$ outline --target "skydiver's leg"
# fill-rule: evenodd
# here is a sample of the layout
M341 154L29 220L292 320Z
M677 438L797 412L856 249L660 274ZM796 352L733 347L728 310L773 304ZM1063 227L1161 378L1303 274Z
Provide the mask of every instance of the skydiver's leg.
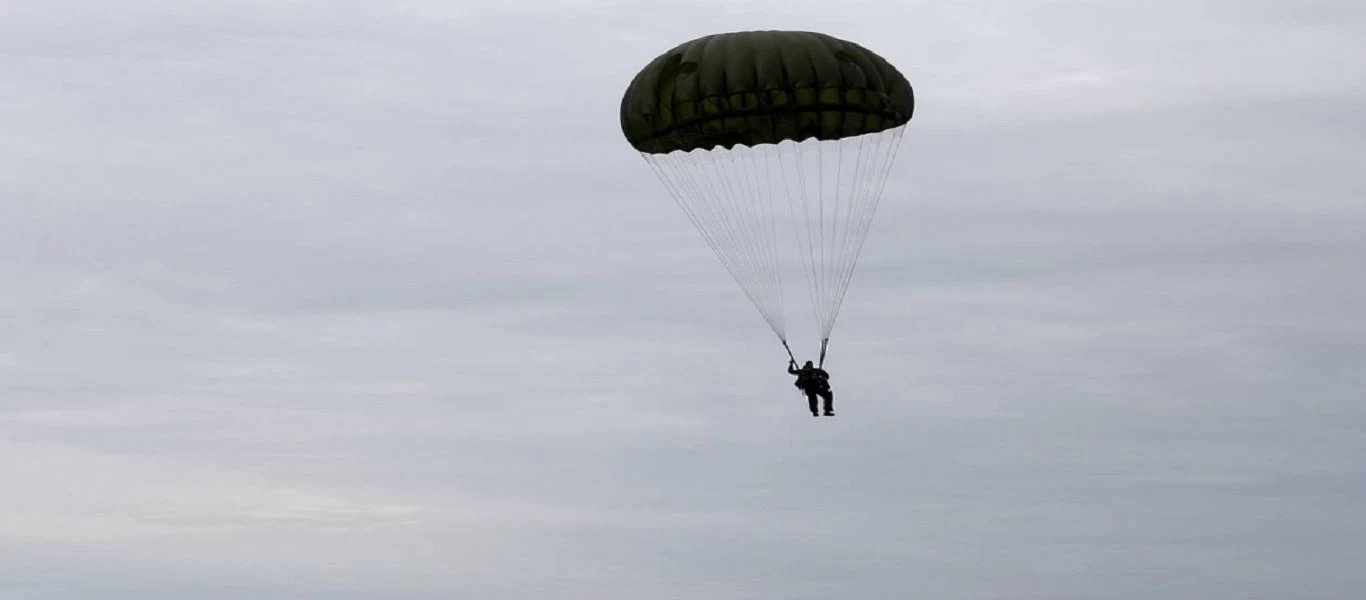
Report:
M826 389L821 394L824 400L824 412L826 416L833 416L833 390Z
M817 392L813 391L808 391L806 392L809 402L809 409L813 416L819 416L817 397Z

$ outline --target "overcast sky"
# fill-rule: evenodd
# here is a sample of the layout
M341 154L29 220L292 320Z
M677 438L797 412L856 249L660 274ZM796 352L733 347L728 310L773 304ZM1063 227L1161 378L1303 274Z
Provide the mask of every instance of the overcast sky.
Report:
M1366 582L1366 356L1365 283L1366 5L1355 1L1182 0L722 1L554 1L8 0L0 6L0 596L8 600L137 599L701 599L1320 600L1357 598ZM917 89L917 108L831 344L839 417L811 419L785 372L781 346L618 130L618 99L632 75L661 50L705 33L756 28L811 29L858 41L898 65Z

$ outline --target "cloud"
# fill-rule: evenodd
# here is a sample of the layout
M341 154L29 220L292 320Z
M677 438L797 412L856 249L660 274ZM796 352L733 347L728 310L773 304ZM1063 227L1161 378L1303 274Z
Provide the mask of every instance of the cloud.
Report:
M23 598L636 598L903 598L907 595L986 598L1339 598L1359 587L1362 390L1361 255L1360 101L1362 11L1349 3L1209 2L1166 6L1129 2L753 3L315 3L44 3L15 8L0 25L0 129L0 475L0 594ZM831 360L839 418L811 419L783 371L783 350L639 158L619 139L617 104L629 77L662 48L715 30L813 28L860 40L903 67L918 90L917 111L835 332ZM793 345L803 357L814 351L800 286L792 286Z

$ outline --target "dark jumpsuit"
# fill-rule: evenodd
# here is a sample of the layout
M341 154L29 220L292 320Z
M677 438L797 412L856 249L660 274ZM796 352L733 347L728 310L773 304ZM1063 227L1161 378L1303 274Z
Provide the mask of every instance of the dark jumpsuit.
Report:
M833 415L833 393L829 384L829 374L820 367L803 367L797 370L793 365L789 365L788 372L797 376L796 386L804 392L808 398L810 410L814 416L819 414L817 397L824 399L824 411L826 415Z

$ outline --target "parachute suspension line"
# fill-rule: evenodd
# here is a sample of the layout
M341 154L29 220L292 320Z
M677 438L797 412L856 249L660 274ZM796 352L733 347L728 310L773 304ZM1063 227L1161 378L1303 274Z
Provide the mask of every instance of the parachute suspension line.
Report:
M848 235L842 235L847 231L851 194L846 193L842 185L844 181L844 170L845 150L848 140L843 138L833 142L836 147L834 168L835 174L835 184L833 188L834 205L832 210L829 245L830 252L825 264L828 271L828 280L832 283L836 283L842 278L841 265L841 242ZM828 285L821 298L822 314L827 321L829 317L834 285ZM827 335L825 322L820 323L822 340ZM840 214L841 208L845 209L844 219Z
M789 356L790 360L795 364L797 362L793 353L787 341L783 339L782 343Z
M854 228L850 220L857 207L859 179L865 136L858 136L857 151L848 153L854 162L853 178L846 178L846 148L852 140L840 139L835 141L818 142L819 160L817 166L820 204L817 214L820 250L818 284L811 299L817 313L817 325L822 342L820 359L823 363L833 322L835 298L844 279L845 259L850 236ZM833 187L828 185L825 171L833 169ZM825 205L827 194L830 206L828 213ZM832 150L828 149L831 144L836 147Z
M781 280L778 244L777 238L773 235L771 187L767 178L761 176L760 166L760 149L746 147L734 154L743 156L736 163L737 177L742 170L754 219L754 223L763 252L762 262L768 295L774 303L773 309L779 314L785 314Z
M730 274L763 317L793 359L786 330L784 286L777 214L780 194L785 198L820 341L820 361L824 362L832 332L899 149L905 126L874 133L835 140L786 140L779 143L664 154L640 153Z
M777 270L765 265L764 257L773 254L765 250L766 244L754 232L763 230L762 223L755 214L749 196L738 183L738 177L725 171L726 164L714 153L706 153L712 168L700 170L707 178L709 188L718 201L719 213L732 237L738 242L736 246L745 266L744 270L761 311L772 321L771 325L781 339L785 339L784 316L767 273L773 273ZM732 150L728 162L733 171L737 167Z
M734 218L734 228L743 247L746 263L755 282L759 287L758 291L762 296L764 279L762 275L762 266L759 257L759 241L755 238L753 230L753 220L748 213L748 207L743 195L736 187L734 174L726 171L727 164L714 153L706 153L711 165L705 172L716 177L715 188L718 192L718 196L726 201L726 210L723 214ZM734 169L733 154L728 152L729 164Z
M781 310L774 312L771 297L766 297L756 275L756 265L737 230L734 219L728 219L716 193L717 185L706 169L699 166L695 157L687 153L677 152L677 156L642 153L643 156L724 266L758 310L781 341L786 339L785 326Z
M841 285L843 281L843 275L846 271L850 254L851 240L854 231L853 218L866 185L865 163L864 157L868 136L860 136L849 141L857 141L857 147L854 155L853 176L845 202L845 214L840 231L842 235L836 242L835 273L839 274ZM833 325L835 299L832 297L825 300L828 310L823 313L827 316L827 322L823 323L821 328L823 340L827 341ZM847 140L841 140L841 144L845 144ZM836 289L842 287L837 284Z
M711 195L716 201L715 212L733 240L737 259L742 260L746 280L741 285L749 289L753 300L770 323L780 339L785 339L784 316L777 307L765 281L759 242L752 235L752 219L745 218L743 199L737 192L734 183L724 170L725 165L718 160L715 154L707 153L711 168L698 171L705 176Z
M727 242L724 248L726 259L736 265L743 279L739 282L752 295L756 293L752 288L755 277L749 244L753 244L739 230L735 219L730 217L734 210L729 210L715 176L715 158L709 154L703 155L711 165L703 165L692 152L685 155L692 174L699 183L696 198L699 203L707 209L711 224ZM761 302L761 298L754 298L756 304ZM763 312L765 307L759 306Z
M866 184L860 198L862 205L859 218L850 222L859 228L854 237L856 243L843 271L843 276L826 331L826 338L839 313L856 268L858 259L880 202L901 144L905 129L904 125L892 130L875 134L878 149L873 167L863 179Z
M829 340L828 337L822 339L820 348L819 357L819 361L818 366L823 368L823 364L826 357L827 349Z
M782 314L772 312L771 297L766 293L758 242L753 234L752 219L747 217L743 198L738 194L731 176L724 171L725 164L720 161L715 154L706 153L710 168L700 170L707 178L709 188L718 202L719 212L734 239L749 282L762 305L761 310L772 315L775 320L782 320Z
M838 235L841 225L847 226L847 216L843 221L839 217L839 209L842 204L848 204L848 195L843 193L841 186L843 172L844 150L847 140L843 138L834 142L836 149L834 166L835 182L832 192L833 205L829 241L829 256L822 257L825 284L820 302L823 319L821 323L821 336L824 340L828 335L828 322L832 304L831 299L834 288L832 284L841 278L840 264L838 260ZM822 226L822 244L826 246L826 236ZM822 171L826 160L822 159Z
M826 144L822 142L817 142L817 209L817 218L816 222L819 245L819 293L822 300L825 296L828 289L829 266L826 257L826 221L824 212L826 196L825 177L826 165ZM824 318L825 308L818 300L816 304L819 313L818 322Z
M824 171L827 167L823 142L800 142L789 140L779 145L779 164L795 240L813 316L817 327L823 330L827 312L826 296L831 277L829 262L830 249L825 241L827 224L834 225L838 220L838 203L835 204L836 213L833 220L826 217L826 191ZM793 164L794 176L788 172L789 159ZM807 148L808 143L817 145L814 153Z
M828 350L829 339L841 309L859 257L894 163L904 126L885 131L835 140L797 142L788 140L776 145L773 153L777 159L783 189L777 191L785 194L799 256L821 342L822 362Z
M642 152L641 156L652 169L668 191L707 243L720 258L722 254L712 229L703 225L698 214L687 202L684 189L688 182L675 182L673 177L666 171L666 167L660 163L657 156ZM729 271L733 267L722 257L721 262Z
M733 188L744 207L746 237L753 242L754 258L764 296L770 303L770 308L778 315L783 315L782 297L780 292L777 263L776 240L768 238L762 202L762 194L756 184L755 175L757 168L753 149L738 146L727 153L734 180ZM738 158L742 154L750 158L748 163ZM748 164L749 170L743 167Z
M666 170L666 166L661 164L657 155L640 153L655 171L668 190L724 266L738 282L742 277L737 273L728 256L721 248L721 242L717 240L716 231L706 220L708 216L699 212L689 201L690 196L696 197L696 182L692 181L673 164L667 166L674 171L672 178ZM680 181L675 182L673 177L678 177Z
M793 190L794 179L789 173L787 161L790 155L783 146L790 144L796 146L792 141L785 141L772 147L771 153L778 166L778 178L782 185L782 194L788 206L789 215L795 214L794 198L798 195ZM809 294L813 289L813 282L811 273L805 265L806 261L803 261L802 275ZM791 219L794 238L800 241L801 236L795 219ZM799 162L794 168L800 174ZM799 252L805 252L805 248L799 247ZM776 228L776 213L774 225Z
M828 342L828 338L833 328L837 301L846 283L846 275L850 266L851 255L863 213L869 166L873 160L864 161L869 136L858 136L857 141L857 151L854 155L854 176L848 190L840 190L844 198L845 216L841 221L839 230L840 236L835 242L836 250L831 269L837 279L822 299L823 313L823 320L820 325L822 339ZM839 140L843 144L855 140Z
M771 183L767 178L760 175L759 158L762 149L745 147L738 153L749 157L747 162L742 160L735 163L741 167L747 165L746 180L748 186L751 209L754 220L753 224L758 234L755 239L761 240L763 253L762 258L765 274L765 282L776 314L785 315L778 243L773 222Z
M803 142L792 141L795 151L795 168L797 176L797 186L802 207L802 220L805 225L805 236L796 228L797 222L794 198L789 195L789 209L793 216L794 231L799 247L799 252L805 256L806 267L803 271L808 280L808 291L814 316L818 324L822 318L818 304L815 300L819 297L820 278L811 228L812 222L807 190L806 161L802 151Z
M754 151L751 155L752 159L759 160L759 155L762 154L763 173L761 177L757 165L754 171L756 179L760 179L765 197L765 212L769 224L768 231L772 253L773 276L777 291L778 307L785 315L784 294L781 273L781 254L779 246L776 205L773 188L771 163L775 153L773 147L765 145ZM783 339L785 347L787 342ZM789 357L791 352L789 347Z

